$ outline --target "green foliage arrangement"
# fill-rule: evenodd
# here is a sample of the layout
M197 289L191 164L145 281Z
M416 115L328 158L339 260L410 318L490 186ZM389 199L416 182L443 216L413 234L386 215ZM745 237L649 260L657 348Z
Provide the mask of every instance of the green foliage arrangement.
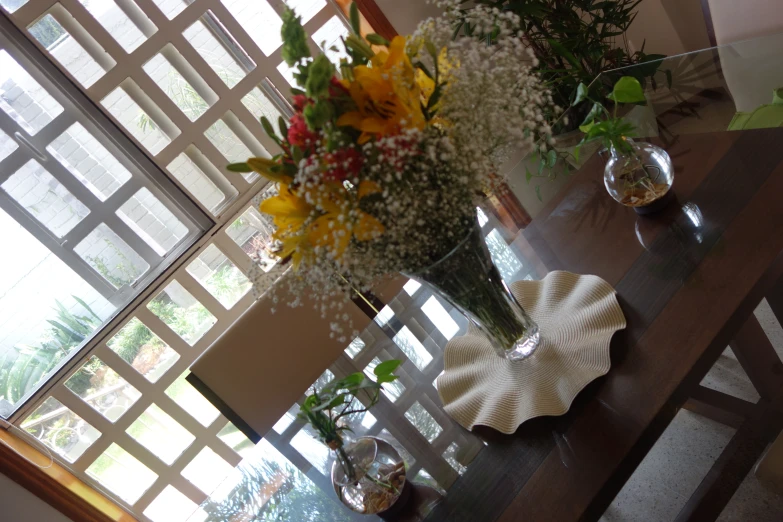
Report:
M467 10L470 4L480 4L513 12L521 18L523 25L522 38L535 54L538 64L534 67L551 91L555 104L561 107L571 106L577 97L576 91L580 84L588 85L601 74L618 68L637 65L629 72L642 84L653 77L665 55L646 53L644 43L638 51L631 51L626 33L638 14L636 10L642 0L464 0ZM577 103L578 108L575 112L580 118L573 118L561 131L576 129L578 121L590 108L589 104ZM455 35L463 34L472 35L476 28L467 23L459 23L455 29ZM617 77L604 74L600 84L595 86L610 90ZM492 35L487 35L488 41L492 41Z
M636 129L634 125L617 116L618 107L622 104L646 105L646 100L643 89L637 78L625 75L616 82L611 92L606 96L613 104L613 111L610 113L601 100L594 99L588 92L588 88L583 84L578 85L576 97L573 103L592 102L591 109L579 128L585 135L576 150L577 157L582 145L600 140L607 149L613 148L622 153L631 153L632 149L626 138L634 135Z
M375 380L370 379L361 372L357 372L346 377L329 383L322 387L320 391L314 388L312 394L307 396L300 409L298 417L311 424L325 444L331 449L337 452L343 465L348 467L345 471L347 476L352 476L351 464L343 449L343 432L352 430L340 420L350 415L366 412L378 402L383 384L393 382L399 377L392 374L402 362L398 360L390 360L378 364L374 369ZM362 396L368 401L365 406L357 400Z

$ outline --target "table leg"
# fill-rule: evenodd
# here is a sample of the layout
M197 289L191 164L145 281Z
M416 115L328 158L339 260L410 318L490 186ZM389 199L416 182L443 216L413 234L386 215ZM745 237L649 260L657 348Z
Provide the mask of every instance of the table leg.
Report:
M728 395L698 386L684 407L738 428L731 440L676 518L676 522L700 522L715 521L770 442L777 436L783 425L783 365L753 313L737 333L729 345L761 397L758 403L752 406L746 402Z
M748 320L737 333L733 341L729 345L761 397L771 401L776 396L783 385L783 364L774 349L754 314L751 314Z

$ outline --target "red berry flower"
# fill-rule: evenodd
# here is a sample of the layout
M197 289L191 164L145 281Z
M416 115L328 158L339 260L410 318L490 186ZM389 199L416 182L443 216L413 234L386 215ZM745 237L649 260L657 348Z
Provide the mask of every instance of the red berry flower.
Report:
M326 166L323 177L328 181L342 181L359 173L363 165L364 161L363 154L354 148L345 148L326 154L324 158Z
M309 129L301 113L297 113L289 120L288 134L287 138L289 143L299 147L304 150L309 150L317 142L317 135Z

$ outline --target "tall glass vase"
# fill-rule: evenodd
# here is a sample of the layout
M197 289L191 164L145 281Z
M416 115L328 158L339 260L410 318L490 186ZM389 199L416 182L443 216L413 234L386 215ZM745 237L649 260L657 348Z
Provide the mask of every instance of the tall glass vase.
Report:
M499 355L510 360L521 360L533 354L539 344L540 338L539 328L518 303L501 277L492 260L478 223L474 222L472 229L449 254L430 266L420 270L404 273L433 290L463 313L488 338Z

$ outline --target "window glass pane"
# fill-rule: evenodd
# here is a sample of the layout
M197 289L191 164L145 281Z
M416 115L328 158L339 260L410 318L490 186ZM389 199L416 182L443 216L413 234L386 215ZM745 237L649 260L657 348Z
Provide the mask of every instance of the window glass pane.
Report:
M243 273L214 245L209 245L187 268L187 272L206 288L225 308L230 309L251 288L251 283Z
M273 240L272 235L275 229L271 216L259 212L255 207L251 206L236 220L226 230L227 235L239 245L245 253L257 260L264 271L269 271L279 260L272 252Z
M323 8L326 4L325 0L284 0L285 4L296 12L297 15L302 17L302 23L305 24Z
M405 354L420 370L424 370L428 364L432 361L432 356L421 343L415 335L409 330L407 326L403 326L401 330L394 336L393 340Z
M242 102L249 111L253 114L255 118L260 120L262 116L267 118L273 125L276 130L278 126L277 124L279 119L282 115L275 105L269 99L257 86L242 98Z
M167 170L198 200L209 210L214 213L226 199L225 195L215 184L190 158L184 151L167 166ZM201 154L196 150L196 154Z
M417 401L405 412L405 416L427 440L431 444L438 436L442 432L442 428L426 409Z
M229 162L244 162L250 157L256 156L250 150L228 126L223 120L218 120L204 133L213 144Z
M191 121L195 121L208 109L210 105L183 76L180 72L162 52L157 54L143 66L144 70ZM170 44L166 49L166 53L173 59L184 60Z
M27 3L28 0L0 0L0 6L1 6L11 13L15 12L19 8Z
M347 37L349 33L346 27L338 16L333 16L329 21L316 31L312 36L313 41L321 48L326 56L335 64L339 64L341 58L348 58L348 54L346 53L343 45L341 39ZM337 47L337 51L332 50L333 47Z
M215 22L211 11L207 11L198 21L183 32L184 36L212 69L226 84L229 88L233 88L246 74L245 70L241 67L232 54L228 52L223 44L215 35L207 24L207 20ZM237 47L244 54L243 50L231 39L231 45ZM225 34L220 37L231 38L222 26Z
M179 354L168 346L145 325L138 319L134 317L116 334L108 341L107 345L136 370L152 382L156 382L179 358Z
M62 360L75 351L116 309L62 261L37 241L33 236L0 209L0 228L3 232L3 240L9 245L14 245L15 255L0 256L0 331L0 397L14 405L27 393L35 389Z
M167 388L165 393L189 414L204 426L208 426L219 416L219 411L199 392L188 382L185 379L188 373L187 371L182 374Z
M103 201L131 178L131 173L90 133L79 123L75 123L65 132L59 136L47 147L47 151L51 154L98 198Z
M167 486L143 512L152 522L185 522L196 510L199 507L187 497L172 486Z
M149 116L127 92L123 87L117 87L100 102L119 122L135 138L154 156L170 143L170 138L160 128L158 123ZM139 88L133 82L128 80L128 87L134 91Z
M294 69L290 67L284 62L283 62L278 65L277 70L288 83L291 87L298 88L297 82L293 75L294 73Z
M129 384L112 369L93 355L82 367L65 382L66 387L107 418L113 422L120 418L136 401L141 395L139 391Z
M132 437L167 464L171 465L195 439L193 435L157 406L153 404L136 419L126 431Z
M74 252L82 258L116 288L120 288L134 283L149 269L149 265L136 252L105 224L100 224L74 248Z
M118 216L158 254L163 255L174 247L183 238L187 235L188 230L168 208L146 188L143 188L122 205L117 212Z
M421 308L422 310L444 336L448 340L454 337L459 330L459 326L435 297L431 296Z
M104 75L105 71L92 57L60 24L51 14L48 14L27 29L51 55L86 88L89 87ZM60 4L55 4L61 9Z
M220 484L235 468L209 448L204 448L181 472L182 476L184 477L208 495L214 491Z
M403 459L405 464L406 469L413 465L416 461L403 445L399 443L395 437L387 430L383 429L378 435L378 436L391 444L397 451Z
M135 503L141 496L157 479L157 475L114 442L102 455L92 463L85 472L117 496L130 504Z
M0 50L0 94L0 108L12 118L27 132L32 135L38 132L58 115L63 112L63 107L21 66L4 50Z
M52 397L49 397L28 417L22 422L21 427L30 434L35 437L66 460L72 463L78 459L91 444L100 437L100 432Z
M193 346L216 321L215 317L179 283L175 280L170 282L164 290L148 303L147 308L157 316L175 332L189 344Z
M79 0L90 13L123 48L126 52L131 53L146 40L146 36L131 20L113 0ZM147 26L154 27L151 21L145 17L144 21ZM138 14L143 17L142 13L139 9Z
M270 56L282 43L280 37L282 22L274 9L264 0L255 0L251 2L244 0L222 0L224 6L255 42L266 56Z
M184 0L153 0L154 2L165 15L170 19L174 18L187 7L188 3Z
M253 442L249 439L232 423L228 422L224 428L217 435L220 440L240 455L240 456L245 457L254 446Z
M0 161L4 160L7 157L18 148L18 143L10 137L4 132L0 129Z
M6 192L47 228L58 237L62 237L75 227L81 220L89 214L89 209L71 193L35 160L30 160L4 182L1 187Z

